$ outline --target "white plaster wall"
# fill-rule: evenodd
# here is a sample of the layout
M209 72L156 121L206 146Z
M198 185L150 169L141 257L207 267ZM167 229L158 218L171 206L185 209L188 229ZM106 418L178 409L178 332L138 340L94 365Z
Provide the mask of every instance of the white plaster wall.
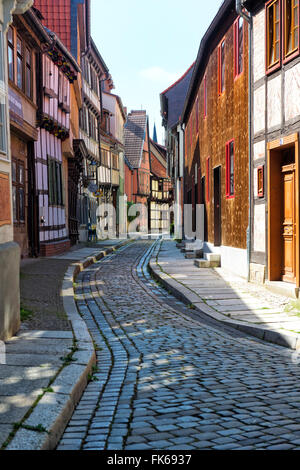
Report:
M265 128L265 87L264 85L254 91L254 134L257 134L259 132L263 131Z
M294 118L298 116L300 119L300 63L299 63L285 72L285 95L284 99L285 105L285 120L287 121Z
M266 215L265 208L265 204L254 205L254 233L253 250L257 252L265 252L266 248L265 238L266 234L265 229Z
M248 269L247 254L247 250L243 249L234 248L234 247L221 246L221 266L226 269L241 277L246 278L248 277Z
M268 116L267 120L268 124L268 129L269 129L275 126L279 126L281 123L281 75L278 76L268 81L267 101L268 107Z
M257 159L265 158L265 142L264 140L255 144L254 143L253 150L253 157L254 161L259 160Z
M246 278L248 277L248 271L247 250L238 248L225 246L217 247L210 243L204 242L204 252L211 253L221 254L221 267L241 277Z
M256 15L253 19L253 70L254 84L258 80L265 76L265 46L264 48L265 40L265 13L264 9Z

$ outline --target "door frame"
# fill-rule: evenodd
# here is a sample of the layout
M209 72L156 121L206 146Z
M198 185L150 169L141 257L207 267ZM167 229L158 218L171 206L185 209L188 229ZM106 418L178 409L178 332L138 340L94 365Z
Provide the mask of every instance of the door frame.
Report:
M219 248L222 244L222 167L223 166L219 165L213 168L213 183L214 211L213 215L214 227L214 246ZM217 171L218 173L218 180L219 202L219 210L216 206L216 176L215 178ZM216 230L217 210L218 210L218 225L219 225L218 230L218 234L216 234Z
M281 280L282 261L282 252L279 245L279 238L282 230L280 216L278 210L281 206L282 194L278 189L281 184L281 162L279 156L283 150L290 148L294 148L295 152L295 195L296 217L296 283L296 288L300 288L300 249L299 236L300 232L299 217L300 200L299 189L299 137L297 132L288 136L277 139L267 144L268 190L267 204L268 208L268 281L277 281Z

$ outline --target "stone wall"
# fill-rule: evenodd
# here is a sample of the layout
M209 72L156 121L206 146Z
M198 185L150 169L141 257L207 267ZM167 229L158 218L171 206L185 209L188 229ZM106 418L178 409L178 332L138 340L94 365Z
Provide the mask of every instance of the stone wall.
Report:
M15 242L9 242L11 243L0 244L0 313L0 340L6 340L17 333L20 326L20 307L19 284L20 274L19 276L20 264L20 248Z

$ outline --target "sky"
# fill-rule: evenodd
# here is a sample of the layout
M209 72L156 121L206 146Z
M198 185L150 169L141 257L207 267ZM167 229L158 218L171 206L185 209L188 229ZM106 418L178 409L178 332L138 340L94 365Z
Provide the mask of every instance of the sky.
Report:
M100 0L92 0L92 11L91 16L92 36L112 76L115 88L112 92L120 96L127 111L145 109L149 117L150 136L152 139L154 122L157 129L158 142L164 145L164 131L161 125L160 104L160 93L181 77L196 59L201 40L222 3L221 0L114 0L104 2Z

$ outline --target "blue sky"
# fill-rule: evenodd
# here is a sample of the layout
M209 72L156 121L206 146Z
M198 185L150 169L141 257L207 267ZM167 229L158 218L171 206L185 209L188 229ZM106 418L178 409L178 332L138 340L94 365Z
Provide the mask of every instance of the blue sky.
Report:
M119 95L129 112L133 109L146 109L150 122L150 134L152 138L154 121L157 127L158 141L163 144L163 129L161 125L159 94L184 74L196 58L201 39L218 10L222 2L221 0L156 0L111 0L107 2L92 0L92 36L114 80L115 88L112 92Z

